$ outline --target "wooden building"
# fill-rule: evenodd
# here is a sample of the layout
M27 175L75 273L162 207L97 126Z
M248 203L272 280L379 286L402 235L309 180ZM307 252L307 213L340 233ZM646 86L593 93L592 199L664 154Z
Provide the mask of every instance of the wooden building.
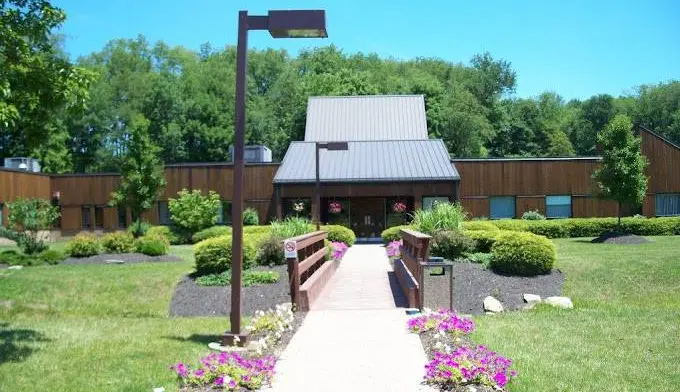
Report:
M293 214L313 217L318 207L323 222L342 224L352 228L360 237L373 237L386 227L402 223L414 209L430 207L437 200L459 201L472 217L519 218L525 211L537 210L550 218L617 216L617 203L597 199L592 174L600 163L600 157L480 159L450 159L442 141L428 139L422 96L381 96L377 97L330 97L310 99L305 140L292 143L282 163L254 163L246 165L244 197L246 206L257 210L263 222ZM0 222L5 226L7 219L6 203L20 197L37 197L50 200L61 208L61 219L55 226L68 234L83 230L113 230L125 228L131 223L130 212L109 206L111 195L121 181L117 173L48 175L0 168ZM641 213L648 217L680 215L680 147L644 127L637 127L636 131L642 138L642 151L648 159L648 192L641 210L625 209L624 214ZM154 224L171 224L167 203L181 189L215 190L224 200L219 213L219 223L229 224L232 187L232 165L228 163L169 164L164 168L167 185L155 206L143 217ZM348 141L347 151L319 151L321 205L316 207L314 200L316 142Z

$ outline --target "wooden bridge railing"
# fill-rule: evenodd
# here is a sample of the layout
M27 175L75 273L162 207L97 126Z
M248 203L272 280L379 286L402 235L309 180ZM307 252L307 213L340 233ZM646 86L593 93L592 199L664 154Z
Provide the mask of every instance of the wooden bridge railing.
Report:
M291 301L298 310L308 311L311 305L321 292L337 267L337 262L331 261L327 262L325 258L326 250L324 241L327 237L328 233L324 231L315 232L292 238L286 239L285 242L293 241L296 245L297 257L291 258L287 258L290 287Z
M401 257L395 264L395 273L405 295L408 301L409 308L422 308L423 304L422 290L423 282L423 264L427 262L429 258L429 249L431 236L415 231L406 229L402 229L402 246L400 247Z

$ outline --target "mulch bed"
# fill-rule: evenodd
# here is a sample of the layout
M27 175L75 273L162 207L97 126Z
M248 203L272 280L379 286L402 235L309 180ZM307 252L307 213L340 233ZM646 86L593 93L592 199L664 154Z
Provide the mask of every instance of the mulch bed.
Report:
M123 254L101 254L93 256L79 258L73 257L69 257L60 263L63 264L106 264L108 260L121 260L125 262L122 264L129 264L145 262L180 262L184 260L179 257L171 255L155 256L149 256L139 253L127 253Z
M651 241L644 237L636 235L623 233L613 232L607 232L595 238L590 242L595 243L618 244L627 244L632 245L639 244L650 243Z
M561 295L564 279L563 272L554 269L550 274L531 277L509 276L497 274L480 264L458 262L453 265L454 282L453 287L453 309L462 314L480 314L484 312L483 305L483 299L488 296L493 296L503 304L504 310L517 310L526 305L522 295L526 293L539 295L543 298L550 296L557 296ZM449 299L448 295L449 275L437 276L425 275L425 306L434 309L449 307Z
M231 286L199 286L191 276L186 276L177 284L170 306L169 315L175 317L210 316L228 316L230 312L231 300ZM262 267L257 269L279 272L280 278L277 283L258 285L242 288L243 297L242 306L244 315L252 315L257 311L273 308L278 304L291 302L288 279L287 266L283 265L269 268Z

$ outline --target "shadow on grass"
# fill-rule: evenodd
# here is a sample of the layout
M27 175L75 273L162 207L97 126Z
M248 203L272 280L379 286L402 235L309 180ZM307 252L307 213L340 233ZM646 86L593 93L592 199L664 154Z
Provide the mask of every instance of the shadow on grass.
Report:
M164 336L163 338L170 340L181 342L191 342L196 343L203 344L207 346L209 343L216 342L220 342L223 336L219 335L193 334L187 337L177 336Z
M404 293L394 272L392 271L388 271L388 276L390 287L392 294L395 306L399 308L408 308L408 301Z
M3 322L0 325L0 365L6 362L19 362L23 361L34 352L38 350L33 343L44 342L50 342L43 333L30 329L12 328L9 323Z

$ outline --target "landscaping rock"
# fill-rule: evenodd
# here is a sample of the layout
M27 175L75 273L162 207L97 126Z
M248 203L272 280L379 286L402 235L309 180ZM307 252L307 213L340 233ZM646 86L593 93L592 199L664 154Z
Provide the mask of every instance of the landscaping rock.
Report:
M539 295L531 294L523 294L523 298L525 302L529 304L533 304L541 302L541 298Z
M488 312L497 313L503 312L503 306L500 301L499 301L495 298L491 296L487 296L483 301L484 310Z
M23 266L19 265L12 265L14 266L9 266L8 269L11 270L19 270L23 269Z
M110 259L105 261L105 264L124 264L125 262L124 260Z
M546 298L543 302L551 305L555 307L567 309L571 309L573 308L573 304L570 298L566 297L553 296L555 297L550 297Z

